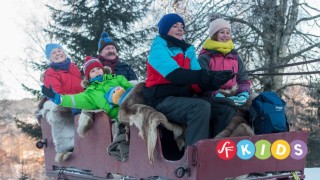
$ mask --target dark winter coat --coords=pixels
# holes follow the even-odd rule
[[[119,61],[118,65],[114,68],[116,74],[118,75],[122,75],[129,81],[133,80],[137,80],[136,74],[135,74],[130,65],[127,64],[120,61]]]
[[[118,75],[122,75],[129,81],[133,80],[137,80],[137,77],[135,73],[132,69],[131,66],[123,62],[123,60],[119,58],[117,65],[114,68],[114,73]],[[98,56],[98,57],[100,61],[104,66],[108,66],[108,64],[104,63],[108,61],[106,60],[101,56]]]

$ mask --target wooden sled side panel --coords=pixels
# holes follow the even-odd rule
[[[78,136],[76,130],[78,126],[78,120],[79,116],[76,116],[75,121],[75,136],[74,149],[71,157],[67,161],[59,163],[55,161],[55,147],[51,133],[51,127],[48,122],[43,118],[41,124],[42,133],[42,137],[47,140],[47,147],[44,148],[45,162],[45,166],[48,176],[52,176],[56,177],[59,172],[61,173],[61,177],[63,177],[63,174],[68,174],[67,168],[75,168],[76,173],[80,175],[75,178],[76,179],[83,175],[85,176],[106,177],[106,166],[110,161],[110,157],[107,156],[107,144],[110,144],[111,140],[110,124],[110,120],[107,114],[101,112],[94,115],[94,125],[83,138]]]
[[[41,121],[43,139],[47,139],[47,147],[44,148],[45,158],[45,166],[48,176],[57,177],[60,172],[60,178],[75,179],[106,179],[110,173],[138,178],[146,178],[154,176],[159,176],[171,179],[191,180],[222,179],[229,177],[233,177],[249,173],[259,172],[282,171],[290,171],[294,170],[303,172],[305,165],[305,156],[307,152],[306,146],[308,134],[304,132],[295,132],[281,133],[248,137],[238,137],[214,140],[215,139],[202,140],[191,146],[187,147],[185,153],[181,159],[176,161],[165,160],[161,151],[161,143],[158,136],[158,141],[154,153],[154,164],[150,164],[148,158],[146,145],[142,138],[138,135],[138,130],[135,126],[130,126],[130,138],[129,157],[126,162],[120,162],[113,157],[108,155],[107,151],[107,147],[111,142],[111,130],[109,117],[105,113],[101,112],[95,114],[94,125],[82,139],[75,131],[75,145],[73,153],[70,159],[62,163],[55,162],[55,148],[52,139],[51,128],[45,119]],[[220,157],[217,151],[228,148],[231,144],[224,144],[228,141],[232,141],[237,146],[241,142],[247,142],[243,140],[251,141],[254,146],[258,142],[264,140],[270,142],[271,145],[280,140],[287,142],[292,150],[286,158],[280,160],[276,158],[271,154],[267,159],[260,159],[255,155],[247,159],[241,159],[236,153],[232,158],[225,160]],[[177,169],[184,172],[181,178],[177,178]],[[280,154],[283,153],[284,148],[280,143],[278,150]],[[271,152],[272,147],[265,147],[265,152]],[[65,168],[75,169],[75,173],[64,170]],[[248,152],[251,148],[245,149],[237,148],[241,151]],[[78,116],[75,121],[75,130],[78,126]],[[234,147],[233,152],[236,152]]]
[[[261,135],[246,137],[239,137],[215,140],[204,140],[200,141],[195,145],[196,151],[192,150],[196,153],[196,165],[191,168],[196,172],[192,174],[193,179],[212,179],[213,177],[216,179],[223,179],[229,177],[233,177],[245,174],[252,173],[277,172],[282,171],[303,171],[306,163],[307,145],[307,140],[308,134],[305,132],[289,132],[285,133],[281,133]],[[262,144],[268,144],[268,141],[271,146],[265,146]],[[251,143],[251,148],[245,145]],[[228,152],[229,158],[225,157]],[[252,153],[251,156],[247,154]]]
[[[61,163],[55,162],[55,145],[54,145],[51,133],[51,127],[44,118],[41,124],[43,139],[47,139],[47,147],[44,148],[45,160],[45,166],[48,176],[65,178],[70,179],[107,179],[109,174],[116,174],[133,177],[138,179],[156,176],[169,177],[167,178],[175,179],[174,170],[182,164],[185,165],[186,159],[188,158],[184,157],[178,161],[169,161],[164,158],[159,151],[159,143],[155,149],[154,156],[155,160],[154,164],[150,164],[148,158],[146,145],[142,138],[138,134],[138,130],[135,126],[130,126],[130,138],[129,157],[126,162],[121,162],[107,154],[107,147],[111,142],[111,127],[109,116],[102,112],[100,112],[95,114],[93,127],[88,131],[85,137],[79,137],[76,131],[75,134],[75,144],[73,153],[70,159]],[[75,119],[75,130],[78,126],[78,116]]]

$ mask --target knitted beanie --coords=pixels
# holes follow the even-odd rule
[[[216,19],[210,22],[209,27],[209,37],[211,38],[215,33],[224,28],[227,28],[231,30],[231,24],[227,21],[223,19],[219,18],[217,19]]]
[[[96,58],[89,56],[87,56],[85,60],[85,63],[83,65],[83,71],[87,79],[90,80],[90,79],[89,75],[91,70],[96,67],[99,67],[103,69],[103,66],[101,62]]]
[[[48,60],[50,60],[50,56],[52,52],[52,50],[56,48],[63,49],[61,45],[53,43],[49,43],[51,44],[47,44],[45,48],[45,53]]]
[[[177,15],[179,14],[169,13],[171,14],[167,14],[162,17],[158,24],[158,28],[160,36],[161,35],[167,35],[167,34],[172,26],[173,25],[178,22],[181,22],[183,25],[185,29],[185,25],[184,21],[181,16]]]
[[[103,32],[100,37],[100,39],[98,43],[98,52],[100,53],[104,47],[108,46],[106,45],[111,45],[115,46],[115,47],[118,51],[118,48],[115,42],[113,41],[111,41],[113,40],[109,38],[108,33],[104,32]]]

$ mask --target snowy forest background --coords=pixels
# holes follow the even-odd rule
[[[283,74],[274,76],[251,75],[253,92],[272,91],[277,92],[287,103],[287,114],[291,130],[302,130],[310,132],[309,139],[309,153],[307,157],[307,167],[320,167],[320,156],[316,153],[320,152],[320,118],[319,62],[310,63],[294,66],[279,68],[272,68],[276,66],[308,61],[320,58],[320,17],[319,2],[312,0],[202,0],[195,1],[183,0],[61,0],[53,2],[48,2],[43,8],[49,12],[44,16],[26,16],[25,22],[29,25],[25,28],[25,33],[30,38],[25,50],[25,55],[20,59],[30,72],[41,72],[48,66],[44,54],[45,44],[53,42],[62,44],[75,62],[81,67],[86,55],[97,55],[97,45],[101,32],[106,31],[120,48],[119,55],[128,63],[132,65],[140,80],[145,80],[145,63],[151,41],[157,33],[156,25],[163,14],[170,12],[178,13],[185,19],[187,31],[185,40],[195,46],[198,52],[207,36],[207,13],[216,13],[230,21],[232,25],[233,40],[248,70],[264,69],[256,74]],[[24,89],[34,95],[34,99],[25,99],[18,101],[2,99],[0,106],[0,146],[0,154],[1,162],[0,177],[7,179],[37,179],[42,175],[44,179],[43,162],[43,151],[35,149],[35,142],[41,137],[38,124],[33,114],[41,95],[39,91],[40,84],[39,77],[35,77],[30,73],[30,79],[36,82],[39,86],[32,86],[22,83]],[[8,91],[3,84],[0,77],[0,91],[3,96]]]

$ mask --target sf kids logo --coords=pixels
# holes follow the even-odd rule
[[[235,156],[236,152],[236,146],[234,142],[229,140],[223,140],[221,141],[217,144],[217,146],[216,151],[218,155],[221,159],[227,160],[231,159]]]
[[[280,139],[275,141],[271,143],[267,140],[260,140],[254,143],[249,140],[240,140],[237,144],[230,140],[226,139],[219,141],[216,147],[216,152],[219,158],[226,160],[231,160],[236,154],[240,159],[247,160],[254,156],[258,159],[265,160],[272,156],[276,159],[281,160],[291,157],[290,158],[297,160],[303,159],[307,155],[308,149],[306,143],[300,140],[295,140],[290,143],[284,140]]]

